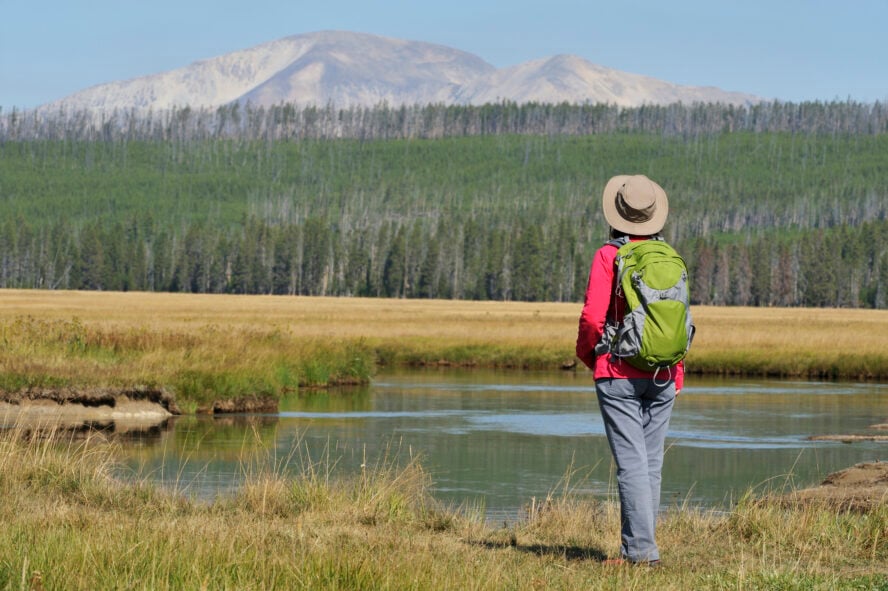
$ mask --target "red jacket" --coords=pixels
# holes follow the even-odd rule
[[[655,374],[638,369],[621,359],[612,360],[610,355],[595,356],[594,349],[602,335],[613,299],[615,310],[611,311],[615,318],[623,318],[626,302],[623,296],[614,299],[616,247],[607,243],[595,253],[591,266],[584,304],[580,317],[576,349],[576,355],[585,365],[592,369],[594,378],[652,378]],[[676,385],[676,390],[682,390],[684,375],[684,362],[671,369]],[[665,370],[661,370],[656,379],[661,380]]]

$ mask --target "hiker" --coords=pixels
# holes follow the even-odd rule
[[[642,175],[621,175],[610,178],[603,192],[603,213],[611,228],[612,240],[597,250],[592,261],[584,305],[580,318],[576,348],[577,357],[593,371],[597,396],[608,440],[616,465],[621,514],[621,556],[605,562],[657,565],[660,557],[655,538],[655,524],[660,502],[661,473],[664,451],[664,442],[675,398],[682,388],[684,371],[683,362],[670,367],[641,369],[624,358],[616,355],[610,341],[626,312],[627,300],[617,280],[616,261],[619,244],[658,239],[668,215],[668,200],[665,191],[656,183]]]

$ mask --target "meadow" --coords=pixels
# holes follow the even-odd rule
[[[604,502],[572,494],[583,486],[568,472],[547,499],[529,499],[525,514],[512,524],[485,522],[481,508],[446,506],[432,497],[432,483],[419,458],[399,461],[383,457],[352,478],[332,477],[332,466],[311,459],[306,450],[294,449],[290,458],[275,458],[261,439],[243,444],[240,459],[246,482],[236,493],[207,502],[172,488],[160,488],[143,475],[127,473],[120,463],[119,444],[91,436],[75,439],[61,431],[38,439],[12,428],[0,440],[0,589],[616,589],[888,589],[888,505],[881,503],[862,511],[827,503],[785,503],[780,489],[750,494],[725,513],[675,506],[663,515],[658,532],[664,564],[658,569],[607,566],[602,561],[619,553],[619,512],[614,491]],[[263,394],[273,397],[301,388],[371,380],[376,367],[442,364],[512,368],[516,371],[559,368],[571,363],[580,304],[0,290],[0,366],[4,393],[153,384],[170,390],[187,413],[215,398]],[[687,363],[693,373],[888,378],[888,311],[700,307],[693,309],[699,334]],[[296,476],[282,474],[281,465],[302,464]]]
[[[188,413],[217,400],[251,396],[278,397],[299,388],[370,382],[377,367],[442,365],[547,370],[570,367],[575,363],[574,350],[580,303],[491,302],[149,293],[1,290],[0,295],[0,389],[7,393],[45,389],[146,386],[167,389]],[[697,307],[692,309],[698,333],[686,362],[689,374],[888,380],[888,310]]]
[[[284,478],[276,469],[281,459],[267,456],[260,443],[241,457],[247,483],[233,495],[203,503],[137,477],[119,480],[114,444],[90,439],[72,440],[61,434],[29,440],[13,429],[0,442],[0,589],[373,589],[472,589],[476,590],[543,589],[756,589],[888,590],[888,505],[884,502],[859,512],[824,504],[786,504],[777,496],[758,498],[747,496],[728,512],[711,512],[675,507],[662,515],[658,531],[662,562],[660,568],[606,565],[604,559],[619,554],[619,510],[613,497],[603,501],[577,500],[569,472],[546,499],[530,500],[523,518],[512,524],[488,523],[475,508],[444,506],[430,496],[430,478],[416,459],[400,465],[384,458],[351,479],[331,480],[329,464],[305,462],[300,474]]]

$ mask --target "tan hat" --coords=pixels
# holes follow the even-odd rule
[[[668,198],[662,187],[643,175],[618,175],[608,181],[603,194],[603,213],[609,225],[616,230],[630,235],[647,236],[658,233],[664,227],[668,214]]]

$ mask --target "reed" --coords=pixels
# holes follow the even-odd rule
[[[662,517],[659,532],[663,563],[659,569],[604,566],[602,558],[617,554],[619,513],[613,502],[584,500],[570,487],[560,486],[517,523],[504,527],[486,523],[472,511],[438,505],[429,494],[431,483],[414,457],[401,466],[386,458],[353,479],[332,478],[331,457],[311,457],[299,443],[292,458],[269,458],[262,449],[242,459],[247,482],[239,492],[211,503],[193,500],[175,490],[158,489],[135,476],[119,481],[115,445],[91,439],[75,441],[60,436],[29,440],[14,432],[0,439],[0,589],[6,589],[446,589],[856,589],[886,589],[888,582],[888,506],[882,504],[865,513],[843,512],[816,506],[792,506],[749,497],[725,514],[676,507]],[[295,476],[283,475],[283,462],[304,462]]]
[[[218,399],[250,395],[277,397],[301,387],[368,382],[378,365],[447,365],[539,369],[555,369],[572,364],[580,304],[174,294],[2,290],[0,296],[0,387],[4,392],[71,387],[152,385],[170,388],[186,411]],[[693,311],[698,332],[686,364],[690,373],[888,380],[888,310],[858,310],[695,307]]]

